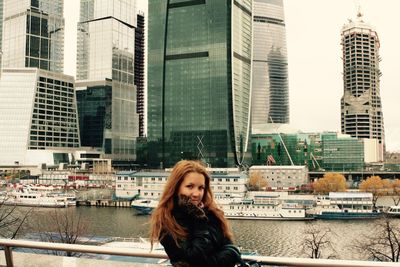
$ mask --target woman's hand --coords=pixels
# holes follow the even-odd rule
[[[208,219],[203,209],[204,205],[201,201],[199,205],[197,205],[193,204],[193,203],[189,197],[184,195],[180,195],[179,194],[178,199],[179,197],[178,204],[189,217],[199,220],[203,221],[207,221]]]

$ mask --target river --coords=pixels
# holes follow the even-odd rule
[[[323,250],[323,256],[326,257],[334,252],[337,259],[352,259],[359,260],[364,258],[353,249],[355,240],[359,239],[360,237],[373,231],[376,220],[328,221],[324,220],[304,221],[272,221],[250,220],[229,220],[235,237],[235,243],[244,248],[257,251],[262,255],[271,256],[294,257],[308,257],[301,252],[301,246],[304,241],[304,232],[311,225],[323,228],[329,228],[332,232],[330,239],[335,251]],[[70,207],[75,217],[82,216],[89,224],[88,236],[95,236],[138,237],[147,237],[149,229],[149,216],[143,215],[136,215],[132,209],[128,208],[100,207]],[[45,209],[35,209],[35,215],[39,218],[46,218],[51,209]],[[386,204],[391,205],[391,199],[385,199],[377,204]]]

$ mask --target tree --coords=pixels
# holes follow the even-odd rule
[[[248,183],[248,189],[251,191],[257,191],[263,188],[267,187],[268,184],[265,178],[262,176],[260,171],[255,171],[250,174],[250,177]]]
[[[330,192],[343,192],[347,190],[346,180],[344,176],[342,174],[338,173],[325,173],[324,176],[313,183],[314,193],[319,193],[326,194]]]
[[[323,250],[330,250],[336,252],[330,240],[330,238],[333,233],[330,228],[322,228],[314,225],[310,225],[304,232],[305,236],[301,246],[303,255],[304,254],[311,258],[316,259],[324,257],[322,254]],[[332,254],[326,257],[329,258],[334,258],[336,255]]]
[[[44,242],[63,243],[69,244],[86,243],[82,241],[84,235],[88,234],[89,226],[89,222],[83,218],[81,214],[76,214],[73,209],[67,208],[62,209],[55,209],[50,212],[45,218],[39,218],[37,225],[37,230],[39,234],[40,240]],[[73,256],[76,257],[80,255],[73,252],[55,251],[51,251],[52,254],[59,255]]]
[[[366,179],[360,183],[359,188],[362,191],[369,192],[373,194],[373,207],[376,208],[376,204],[378,199],[387,192],[385,192],[385,188],[389,186],[388,185],[387,182],[383,182],[383,180],[378,176],[371,176]]]
[[[355,241],[355,249],[361,254],[365,255],[372,260],[376,261],[393,262],[399,262],[400,258],[400,224],[399,222],[389,218],[385,218],[380,220],[375,223],[374,231],[371,231],[368,235],[364,235],[360,240]]]
[[[392,186],[392,198],[394,202],[394,206],[395,204],[396,206],[400,204],[400,179],[397,179],[393,181]]]
[[[6,205],[7,196],[3,196],[2,200],[0,202],[0,236],[6,238],[14,239],[18,235],[20,231],[25,225],[33,209],[32,208],[27,210],[25,209],[18,208],[14,205]]]

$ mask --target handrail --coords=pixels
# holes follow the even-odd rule
[[[14,247],[62,251],[86,253],[101,254],[124,256],[139,257],[163,259],[168,259],[168,258],[164,251],[150,251],[146,252],[142,249],[129,248],[123,247],[109,247],[89,245],[69,244],[22,240],[8,239],[0,239],[0,246],[4,247],[7,267],[13,267],[12,250],[10,250]],[[307,267],[379,267],[398,267],[400,263],[390,262],[360,261],[350,260],[315,259],[305,258],[277,257],[245,255],[241,258],[251,260],[255,260],[264,265],[286,266]]]

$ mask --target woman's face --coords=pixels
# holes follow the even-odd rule
[[[183,178],[183,182],[181,184],[179,188],[178,194],[180,195],[184,195],[190,198],[193,204],[198,205],[200,204],[203,198],[205,191],[205,178],[203,174],[198,173],[194,172],[190,172]]]

